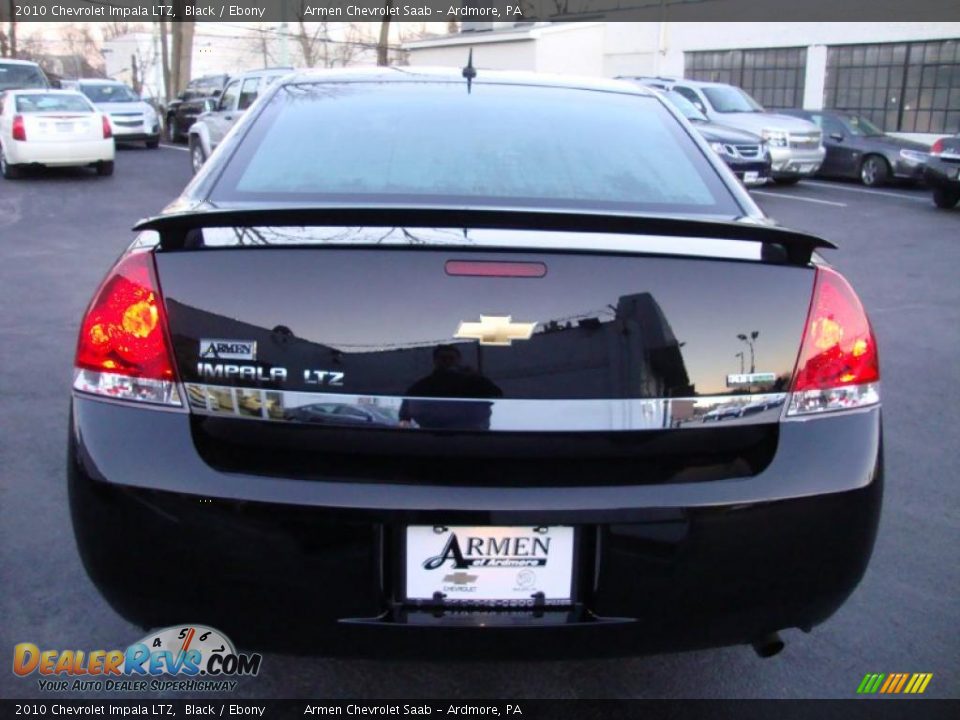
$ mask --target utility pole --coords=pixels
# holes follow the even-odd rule
[[[290,66],[288,27],[287,16],[287,0],[281,0],[280,8],[281,10],[280,36],[280,66]]]

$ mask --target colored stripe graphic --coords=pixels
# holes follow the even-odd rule
[[[906,694],[921,694],[925,691],[933,676],[933,673],[893,673],[888,675],[881,673],[867,673],[862,680],[857,689],[857,694],[898,694],[902,692]]]

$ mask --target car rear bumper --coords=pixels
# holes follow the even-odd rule
[[[924,178],[929,185],[940,186],[944,186],[954,188],[960,188],[960,162],[947,162],[937,159],[930,159],[924,168]]]
[[[893,167],[893,174],[895,178],[903,180],[918,182],[923,181],[925,172],[926,163],[922,162],[911,162],[901,159],[896,161]]]
[[[155,140],[159,141],[160,137],[160,132],[158,127],[154,132],[145,132],[141,130],[126,132],[120,132],[114,131],[114,137],[116,141],[121,142],[144,141],[151,141]]]
[[[80,166],[102,161],[110,161],[114,159],[115,152],[114,141],[109,139],[75,142],[51,142],[47,143],[35,142],[20,143],[14,142],[8,143],[6,150],[7,159],[10,164],[38,164],[48,166]]]
[[[254,477],[215,471],[201,461],[191,441],[187,414],[142,410],[76,396],[74,402],[68,466],[75,534],[88,573],[112,605],[125,616],[147,626],[174,616],[208,622],[245,642],[336,653],[328,638],[344,633],[355,639],[350,648],[364,653],[366,638],[378,650],[387,639],[398,641],[398,652],[426,650],[425,640],[467,634],[471,653],[485,645],[496,653],[502,635],[527,629],[529,651],[546,650],[555,640],[574,654],[637,653],[751,642],[769,632],[795,627],[808,629],[829,617],[853,590],[867,566],[877,526],[882,490],[882,446],[879,408],[802,423],[784,423],[776,460],[757,476],[701,483],[604,487],[586,478],[582,488],[422,486]],[[576,527],[576,579],[573,605],[563,610],[498,612],[407,607],[398,573],[402,532],[407,524],[538,525],[566,524]]]

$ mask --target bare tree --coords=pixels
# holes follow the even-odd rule
[[[73,72],[78,79],[89,74],[102,75],[104,66],[103,58],[98,41],[94,38],[91,28],[92,24],[74,23],[61,30],[61,40],[74,67],[64,67],[64,73]]]
[[[390,21],[390,13],[393,5],[392,0],[385,0],[384,5],[384,17],[380,25],[380,29],[379,38],[377,46],[377,66],[387,66],[389,63],[389,43]]]
[[[271,52],[268,31],[261,23],[257,28],[254,38],[256,49],[261,55],[262,59],[262,63],[264,68],[270,67],[273,63],[273,56]]]
[[[170,27],[172,39],[171,48],[171,95],[177,95],[183,90],[190,79],[192,67],[193,39],[194,39],[195,21],[181,21],[173,22]],[[173,5],[176,16],[180,18],[186,17],[185,7],[194,5],[192,0],[174,0]]]
[[[359,48],[370,42],[363,30],[365,23],[348,23],[308,22],[303,21],[305,17],[304,9],[308,2],[301,0],[298,12],[297,32],[294,36],[297,42],[304,65],[308,67],[334,67],[350,65],[356,57]]]
[[[6,32],[0,26],[0,57],[7,57],[16,58],[18,55],[17,36],[17,23],[14,19],[16,10],[15,0],[0,0],[0,20],[6,27]]]
[[[298,12],[298,31],[297,38],[304,64],[308,67],[316,67],[318,64],[328,68],[329,47],[329,23],[325,22],[308,23],[304,22],[304,10],[305,2],[301,2]]]
[[[174,96],[172,92],[172,80],[168,44],[168,38],[167,25],[165,20],[161,19],[158,21],[160,41],[163,84],[163,92],[165,101],[169,102]]]
[[[144,28],[142,23],[131,23],[119,21],[117,22],[105,22],[99,23],[101,37],[103,42],[107,42],[121,36],[136,32],[142,32]]]

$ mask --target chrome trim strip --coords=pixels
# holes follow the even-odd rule
[[[186,395],[191,412],[199,415],[315,425],[329,427],[372,429],[402,429],[513,432],[598,432],[701,428],[718,425],[725,426],[779,423],[787,393],[746,394],[695,398],[554,400],[429,398],[323,393],[185,383]]]
[[[759,261],[762,257],[761,243],[718,238],[571,232],[563,231],[468,229],[409,227],[403,228],[302,226],[283,227],[265,226],[241,227],[214,226],[202,228],[203,246],[209,248],[247,246],[308,246],[341,245],[381,247],[392,246],[468,247],[492,251],[502,250],[557,251],[570,250],[699,257]]]

